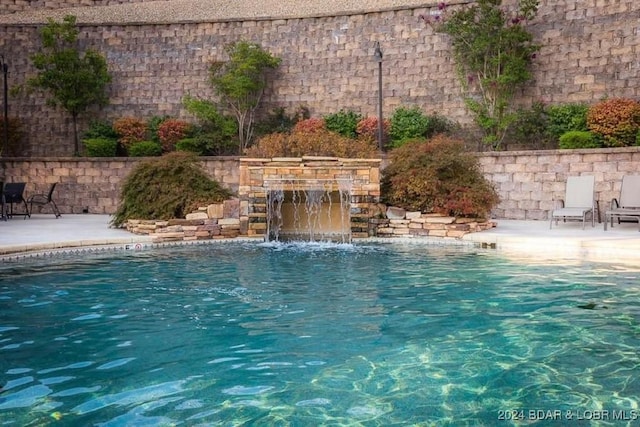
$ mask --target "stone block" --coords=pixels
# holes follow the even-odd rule
[[[391,206],[387,208],[386,213],[387,218],[395,220],[401,219],[405,219],[406,212],[403,208],[396,207]]]
[[[465,224],[451,224],[447,226],[447,230],[452,230],[468,232],[471,231],[474,226],[473,223],[467,223]]]
[[[457,230],[447,230],[446,237],[460,238],[464,236],[465,234],[469,234],[468,233],[467,231]]]
[[[352,232],[351,235],[351,237],[356,239],[359,238],[367,238],[369,237],[369,233],[365,232]]]
[[[221,233],[221,236],[228,238],[235,238],[239,236],[239,230],[235,229],[223,229]]]
[[[426,224],[449,224],[453,223],[456,219],[455,217],[441,216],[434,216],[425,218],[426,220]]]
[[[394,229],[389,227],[382,227],[377,229],[377,234],[382,235],[392,235],[394,231]]]
[[[405,217],[406,219],[410,219],[421,218],[422,213],[419,211],[409,211],[405,213]]]
[[[396,235],[406,235],[410,234],[410,231],[408,227],[405,227],[401,228],[393,228],[393,234]]]
[[[238,218],[224,218],[218,220],[218,225],[221,226],[228,226],[232,225],[239,226],[240,224],[240,219]]]
[[[240,219],[239,230],[241,235],[246,235],[248,230],[248,224],[249,226],[248,218],[242,218]]]
[[[195,213],[190,213],[186,215],[186,219],[189,220],[203,219],[207,219],[209,218],[207,213],[205,212],[193,212]]]
[[[420,228],[422,229],[410,229],[410,235],[423,236],[428,236],[430,232],[431,231],[427,230]]]
[[[166,232],[162,233],[153,233],[149,235],[149,236],[153,238],[174,239],[180,239],[184,237],[184,233],[182,232]]]
[[[225,218],[224,217],[224,205],[223,203],[220,203],[216,204],[211,204],[207,206],[207,214],[208,218],[217,219]]]
[[[234,199],[225,200],[223,203],[223,218],[239,218],[240,212],[240,202],[238,198],[232,198]]]
[[[430,230],[442,230],[446,229],[446,224],[438,224],[430,223],[426,223],[424,224],[423,225],[423,229]]]
[[[141,230],[155,230],[159,227],[155,224],[142,224],[140,223],[136,225],[135,228]]]

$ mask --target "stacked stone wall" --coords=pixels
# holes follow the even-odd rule
[[[557,201],[565,198],[566,177],[577,175],[593,175],[595,179],[595,191],[602,218],[613,197],[618,199],[623,175],[640,175],[640,147],[590,150],[563,150],[506,152],[482,154],[479,158],[482,169],[486,177],[494,183],[502,201],[494,211],[494,218],[526,220],[546,220],[550,210],[554,209]]]
[[[113,80],[109,88],[110,105],[99,111],[91,111],[93,116],[112,120],[124,116],[147,118],[166,115],[191,119],[181,104],[186,94],[210,99],[214,96],[206,80],[210,61],[224,59],[224,45],[242,39],[258,43],[282,60],[263,99],[263,112],[282,106],[291,112],[305,105],[315,117],[343,109],[353,110],[365,115],[377,115],[377,65],[373,58],[374,42],[379,41],[383,50],[383,110],[386,118],[399,106],[418,106],[428,113],[439,113],[464,124],[472,123],[461,97],[449,40],[425,25],[419,16],[437,10],[437,0],[420,7],[400,7],[377,12],[365,12],[293,18],[214,21],[191,23],[81,24],[80,40],[83,46],[95,48],[105,55]],[[533,79],[517,96],[517,103],[525,107],[536,101],[554,104],[577,102],[593,103],[605,97],[640,97],[640,2],[625,0],[541,0],[538,18],[529,27],[542,47],[534,60]],[[70,118],[62,111],[48,106],[40,94],[10,96],[10,115],[21,118],[26,134],[23,150],[26,156],[67,156],[73,153]],[[29,58],[36,52],[38,41],[38,25],[0,24],[0,50],[8,61],[10,86],[24,83],[35,71]],[[88,115],[79,127],[86,128]]]
[[[492,214],[497,219],[546,220],[555,201],[564,198],[566,178],[573,175],[594,175],[596,182],[596,197],[603,212],[613,197],[619,197],[622,177],[627,174],[640,174],[640,147],[583,150],[557,150],[484,153],[478,155],[483,173],[495,185],[502,200]],[[120,189],[124,178],[139,160],[118,158],[109,159],[47,158],[0,160],[0,180],[7,182],[27,182],[26,195],[46,192],[51,182],[60,182],[55,196],[62,213],[80,213],[87,208],[90,213],[114,213],[117,206]],[[237,194],[239,187],[240,177],[238,157],[223,158],[203,158],[201,162],[210,175]]]
[[[0,14],[27,11],[35,9],[44,9],[51,10],[67,8],[102,6],[127,3],[136,3],[150,0],[3,0],[0,3]]]
[[[25,196],[46,193],[53,182],[58,183],[54,195],[56,203],[62,213],[81,213],[114,214],[117,208],[120,193],[124,180],[140,160],[132,158],[106,158],[102,159],[64,158],[35,158],[31,159],[22,159],[0,160],[0,182],[26,182]],[[234,192],[238,190],[238,160],[234,158],[202,158],[202,166],[209,175]],[[42,212],[50,212],[48,207],[44,207]]]

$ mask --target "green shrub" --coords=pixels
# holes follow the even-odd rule
[[[160,156],[162,153],[162,148],[160,144],[154,141],[140,141],[131,144],[128,149],[128,155],[131,157],[149,157]]]
[[[589,109],[589,105],[578,103],[568,103],[570,104],[552,105],[547,107],[548,125],[548,132],[556,139],[567,132],[572,131],[588,131],[587,122],[587,113]]]
[[[358,113],[351,111],[340,110],[339,112],[326,115],[323,118],[325,123],[325,127],[329,130],[337,133],[348,138],[356,138],[357,134],[357,127],[358,123],[363,117]]]
[[[118,141],[115,139],[105,138],[94,138],[82,140],[85,147],[85,152],[88,157],[114,157],[116,156]]]
[[[296,123],[301,120],[308,119],[310,116],[308,108],[300,105],[291,115],[287,114],[286,110],[281,107],[275,109],[268,114],[266,118],[257,123],[255,127],[255,134],[258,138],[265,135],[273,133],[287,133],[291,131]]]
[[[174,218],[184,218],[186,214],[195,210],[199,207],[225,200],[231,197],[231,193],[207,175],[198,161],[197,157],[190,153],[174,152],[161,157],[146,159],[137,164],[124,181],[120,196],[120,203],[112,222],[116,226],[120,226],[129,219],[149,219],[166,220]]]
[[[163,116],[154,116],[149,119],[147,125],[149,132],[151,136],[151,140],[160,144],[160,140],[158,134],[158,129],[161,124],[166,120],[170,118],[170,116],[167,115]]]
[[[592,148],[597,148],[601,147],[601,144],[595,137],[591,132],[585,131],[570,131],[560,136],[559,141],[559,147],[562,149],[569,149]]]
[[[7,157],[24,155],[22,143],[24,132],[23,134],[22,123],[20,119],[16,117],[8,117],[7,136],[8,138],[6,147],[0,146],[0,155]],[[0,136],[4,138],[4,118],[0,118]]]
[[[549,118],[545,105],[540,102],[534,102],[530,108],[522,108],[517,110],[515,114],[515,119],[503,142],[504,146],[510,148],[514,146],[519,146],[523,148],[543,149],[548,148],[555,147],[558,139],[549,133]]]
[[[207,149],[207,145],[205,140],[201,138],[191,137],[193,138],[186,138],[182,139],[177,142],[175,147],[177,151],[182,151],[189,152],[193,153],[197,155],[203,155]]]
[[[237,155],[238,146],[237,137],[228,138],[219,133],[199,133],[193,137],[198,141],[197,145],[205,148],[201,155],[214,156]]]
[[[425,113],[421,111],[419,107],[416,106],[411,108],[401,107],[397,108],[393,113],[390,119],[391,124],[389,132],[392,146],[397,147],[409,140],[426,137],[429,126],[429,119]]]
[[[194,137],[199,138],[203,138],[207,141],[205,155],[214,155],[237,154],[239,144],[238,137],[238,126],[235,119],[222,114],[217,111],[217,105],[213,102],[187,96],[183,101],[185,108],[198,119],[199,126],[194,126],[192,132]],[[233,151],[228,148],[229,144],[233,144]]]
[[[640,102],[631,99],[623,98],[613,98],[598,103],[590,107],[587,116],[587,124],[590,131],[603,138],[604,145],[608,147],[615,147],[630,146],[635,144],[636,135],[640,129]]]
[[[88,129],[84,132],[83,139],[107,138],[108,139],[117,139],[119,134],[114,130],[113,125],[110,121],[106,120],[94,120],[89,123]]]
[[[425,135],[428,139],[438,134],[444,133],[447,134],[451,132],[458,127],[458,124],[447,118],[437,113],[432,113],[434,114],[427,115],[428,122],[427,123],[427,129]]]
[[[499,201],[499,197],[493,186],[481,173],[477,157],[464,150],[464,143],[440,133],[429,141],[421,140],[406,141],[402,146],[391,151],[389,165],[384,169],[381,184],[382,200],[386,203],[407,209],[427,213],[439,213],[459,217],[467,217],[488,218],[490,212]]]

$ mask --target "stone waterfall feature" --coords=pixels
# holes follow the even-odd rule
[[[262,236],[266,240],[292,240],[349,242],[355,238],[370,237],[369,221],[380,198],[380,159],[347,159],[328,157],[302,157],[262,159],[241,158],[239,194],[240,202],[240,221],[247,224],[247,235],[252,236]]]

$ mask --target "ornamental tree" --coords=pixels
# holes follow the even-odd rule
[[[533,43],[533,38],[523,24],[535,17],[538,7],[538,0],[519,0],[516,14],[511,16],[501,8],[502,0],[478,0],[469,6],[449,11],[443,2],[438,6],[443,13],[435,18],[423,17],[426,22],[434,25],[434,30],[449,35],[462,88],[465,103],[474,116],[474,120],[484,133],[483,141],[493,149],[499,149],[510,124],[516,119],[511,105],[516,89],[531,79],[530,66],[540,45]]]
[[[107,105],[108,99],[105,90],[111,78],[108,72],[105,58],[97,51],[89,49],[82,52],[78,44],[78,37],[79,31],[76,26],[76,16],[66,15],[61,23],[49,18],[48,24],[41,29],[40,33],[42,45],[39,51],[31,57],[34,66],[38,71],[36,76],[29,79],[27,83],[31,87],[43,90],[49,93],[50,97],[46,102],[53,106],[60,106],[71,114],[73,126],[74,146],[75,155],[79,154],[79,142],[77,126],[77,117],[92,105]]]
[[[262,97],[267,83],[267,71],[278,67],[281,60],[262,49],[260,45],[244,41],[240,41],[226,46],[225,50],[230,60],[214,62],[210,68],[210,82],[220,97],[227,103],[237,120],[240,149],[240,155],[247,148],[253,136],[255,113]]]

